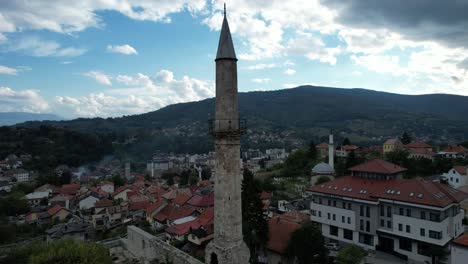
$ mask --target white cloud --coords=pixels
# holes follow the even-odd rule
[[[28,90],[16,91],[8,87],[0,87],[0,112],[12,112],[16,111],[19,112],[43,112],[49,109],[49,105],[36,90]]]
[[[85,76],[93,79],[99,83],[110,86],[112,84],[109,76],[99,71],[89,71],[89,72],[82,74]]]
[[[407,73],[400,65],[398,56],[382,55],[366,55],[360,56],[352,55],[351,60],[358,65],[362,66],[372,71],[380,73],[386,73],[398,76],[402,75]]]
[[[128,17],[138,20],[144,20],[170,22],[170,14],[181,12],[183,10],[187,10],[193,13],[202,11],[206,4],[205,0],[162,0],[158,1],[150,0],[125,0],[117,1],[95,0],[82,0],[78,1],[15,1],[9,4],[4,4],[0,6],[0,32],[12,32],[31,29],[34,30],[47,30],[62,33],[69,33],[82,31],[90,27],[100,27],[104,24],[98,14],[99,11],[114,11],[119,12]]]
[[[13,75],[17,75],[18,71],[17,69],[8,67],[6,66],[0,65],[0,74]]]
[[[26,37],[22,38],[14,43],[11,43],[8,48],[11,51],[17,51],[26,53],[26,54],[38,57],[54,56],[59,57],[72,57],[81,55],[85,53],[87,49],[72,47],[62,47],[58,42],[52,41],[43,40],[37,37]]]
[[[284,72],[284,74],[289,75],[294,75],[296,72],[296,70],[292,69],[286,69]]]
[[[251,80],[253,81],[251,82],[258,83],[267,83],[271,80],[268,78],[255,78]]]
[[[127,55],[134,55],[138,54],[138,53],[135,48],[127,44],[123,45],[109,45],[105,48],[108,52],[119,53]]]
[[[215,92],[213,82],[200,80],[185,76],[180,79],[176,79],[171,71],[167,70],[161,70],[152,77],[139,73],[133,76],[127,75],[119,75],[114,79],[124,87],[109,90],[99,93],[92,93],[88,95],[80,97],[58,96],[54,100],[56,108],[60,110],[64,115],[90,117],[100,116],[104,117],[143,113],[156,110],[162,107],[170,104],[200,100],[214,96]]]
[[[266,64],[262,63],[260,64],[251,65],[246,67],[245,68],[245,69],[250,70],[257,70],[268,69],[277,67],[277,65],[273,63],[269,64]]]

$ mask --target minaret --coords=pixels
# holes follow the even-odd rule
[[[207,245],[205,257],[206,263],[213,264],[239,264],[248,263],[250,258],[249,250],[243,240],[242,231],[241,186],[242,177],[239,164],[240,156],[240,137],[245,131],[245,123],[239,119],[238,108],[237,67],[237,61],[224,7],[224,16],[216,58],[216,100],[215,119],[210,121],[210,131],[215,139],[215,181],[214,190],[215,200],[214,209],[215,213],[214,224],[214,239]]]
[[[333,131],[330,131],[329,140],[329,152],[328,156],[329,160],[328,162],[330,167],[333,169],[334,169],[334,144],[333,135]]]

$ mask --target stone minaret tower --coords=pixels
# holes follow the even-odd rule
[[[333,170],[334,168],[334,146],[333,133],[331,130],[329,137],[329,152],[328,156],[329,158],[329,165]]]
[[[245,131],[245,123],[239,119],[238,108],[237,67],[237,60],[226,16],[226,10],[224,10],[224,16],[216,58],[216,106],[215,119],[210,121],[210,131],[215,139],[215,184],[214,190],[215,200],[214,239],[206,246],[206,264],[241,264],[249,262],[250,255],[249,250],[243,240],[242,231],[241,188],[242,178],[240,168],[240,137]]]

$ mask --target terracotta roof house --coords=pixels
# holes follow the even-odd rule
[[[197,194],[192,197],[187,203],[189,205],[195,208],[202,210],[206,208],[213,207],[214,205],[214,192],[211,192],[207,194]]]
[[[352,167],[347,169],[351,172],[352,176],[364,177],[369,178],[384,179],[396,177],[401,178],[403,172],[407,171],[407,169],[395,164],[379,159],[375,159]]]
[[[436,154],[439,156],[441,156],[447,158],[454,158],[452,159],[459,158],[466,158],[468,154],[468,149],[464,147],[461,145],[449,145],[449,146]]]
[[[202,226],[206,228],[210,225],[212,225],[214,220],[214,210],[212,209],[208,209],[203,212],[199,217],[194,220],[179,224],[173,225],[165,229],[166,234],[167,233],[173,238],[177,239],[183,242],[191,230],[200,229]]]
[[[174,198],[173,203],[178,206],[182,206],[188,201],[192,198],[192,195],[189,195],[185,193],[180,193]]]
[[[457,188],[468,185],[468,166],[455,166],[446,173],[442,174],[442,178],[443,176],[451,186]]]
[[[49,208],[47,212],[50,218],[52,219],[56,218],[60,221],[62,221],[66,219],[70,214],[70,211],[62,206],[56,205],[50,208]]]
[[[113,206],[113,201],[108,199],[103,199],[101,200],[96,202],[95,204],[95,208],[100,208],[109,207]]]
[[[267,255],[268,263],[289,263],[290,260],[284,256],[285,251],[289,242],[292,233],[301,227],[301,224],[296,222],[290,221],[279,216],[275,216],[269,220],[268,225],[270,231],[269,234],[269,238],[268,242],[266,246],[267,250]]]
[[[59,193],[64,194],[73,195],[73,196],[77,194],[79,191],[81,187],[80,188],[80,184],[76,183],[74,184],[67,184],[63,185],[59,188],[57,190]]]

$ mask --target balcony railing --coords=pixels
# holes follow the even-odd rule
[[[210,119],[209,122],[209,133],[214,136],[239,136],[245,133],[246,132],[247,124],[246,119]]]

